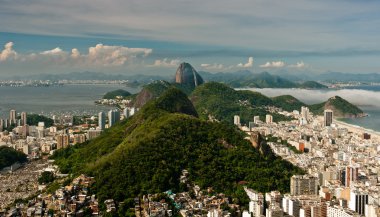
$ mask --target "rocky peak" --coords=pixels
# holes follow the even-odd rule
[[[175,82],[180,84],[184,84],[189,85],[193,87],[195,87],[204,83],[203,79],[202,78],[192,66],[188,63],[182,62],[184,63],[181,63],[176,72],[175,78]]]

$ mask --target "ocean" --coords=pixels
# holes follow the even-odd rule
[[[138,93],[140,88],[132,88],[120,85],[92,84],[90,85],[72,85],[41,87],[0,87],[0,118],[9,118],[9,110],[14,109],[19,113],[23,112],[32,113],[43,114],[47,116],[51,116],[55,114],[90,115],[95,115],[101,111],[107,111],[112,108],[108,106],[100,106],[95,104],[94,101],[101,98],[106,92],[118,89],[124,89],[132,93]],[[249,89],[271,97],[276,96],[289,94],[297,98],[307,104],[319,103],[325,101],[330,97],[338,95],[361,108],[366,113],[370,116],[366,117],[353,119],[343,119],[347,123],[360,126],[380,132],[380,86],[358,86],[344,89],[311,90],[303,89],[290,89],[268,88],[261,89],[253,88]]]
[[[333,96],[339,96],[358,106],[360,108],[369,115],[367,117],[350,119],[342,119],[344,122],[355,125],[374,130],[380,132],[380,86],[358,86],[342,89],[323,89],[319,90],[297,89],[268,88],[261,89],[255,88],[249,88],[249,90],[256,91],[261,93],[267,96],[272,97],[282,95],[291,95],[295,97],[301,101],[307,104],[311,104],[320,103],[324,101]]]
[[[28,113],[32,113],[43,114],[47,116],[51,116],[57,114],[88,115],[94,115],[101,111],[107,111],[112,108],[108,106],[100,106],[95,104],[94,101],[101,98],[107,92],[119,89],[123,89],[133,93],[138,93],[139,89],[119,85],[97,84],[82,85],[68,85],[44,87],[10,87],[0,86],[0,118],[9,118],[9,111],[14,108],[18,114],[24,111]]]

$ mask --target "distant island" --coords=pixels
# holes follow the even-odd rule
[[[112,91],[106,93],[103,97],[103,99],[116,99],[118,97],[124,98],[131,95],[131,93],[125,90],[119,89]]]

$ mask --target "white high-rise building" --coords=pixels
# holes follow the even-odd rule
[[[264,195],[261,193],[255,191],[246,187],[244,189],[250,199],[249,206],[249,212],[254,216],[259,216],[263,215],[265,209],[264,208]]]
[[[260,116],[254,116],[254,123],[257,124],[260,122]]]
[[[301,117],[307,120],[308,120],[309,116],[309,108],[304,106],[302,106],[301,109]]]
[[[27,123],[27,113],[26,112],[22,112],[21,115],[21,125],[26,125]]]
[[[282,200],[282,207],[285,213],[286,213],[295,217],[299,217],[300,209],[300,202],[296,199],[292,197],[289,195],[285,195],[283,199]]]
[[[266,123],[269,124],[273,122],[273,116],[268,114],[266,116]]]
[[[362,215],[366,214],[365,213],[365,208],[368,203],[368,192],[367,192],[362,189],[360,189],[352,188],[350,191],[350,195],[349,208]]]
[[[11,123],[15,123],[16,117],[16,110],[12,110],[14,109],[10,110],[10,118],[9,119]]]
[[[109,119],[108,123],[109,127],[111,127],[116,123],[120,121],[120,112],[116,109],[112,110],[111,109],[108,113],[108,119]]]
[[[106,116],[104,112],[99,112],[98,117],[98,126],[100,130],[104,130],[105,128]]]
[[[240,117],[241,116],[235,115],[234,118],[234,125],[239,126],[241,126]]]
[[[123,113],[124,119],[130,118],[128,117],[132,116],[130,114],[130,108],[125,108],[123,109]]]

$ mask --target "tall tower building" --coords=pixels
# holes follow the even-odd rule
[[[304,106],[302,106],[301,109],[301,117],[307,120],[309,116],[309,108]]]
[[[324,126],[331,126],[331,125],[333,121],[333,111],[329,109],[328,109],[324,111]]]
[[[260,116],[254,116],[254,123],[257,124],[260,122]]]
[[[238,115],[235,115],[234,118],[234,125],[239,126],[241,125],[240,118]]]
[[[98,117],[98,126],[100,130],[104,130],[105,128],[106,116],[104,112],[99,112]]]
[[[268,114],[266,116],[266,123],[269,124],[273,122],[273,116]]]
[[[365,213],[365,208],[368,203],[368,192],[366,192],[362,189],[351,188],[350,195],[349,208],[362,215],[366,214]]]
[[[27,124],[27,113],[26,112],[22,112],[21,115],[21,125],[23,125],[23,126]]]
[[[60,149],[65,148],[69,146],[69,135],[67,134],[59,134],[61,135],[57,135],[56,139],[57,143],[57,149]]]
[[[126,119],[130,117],[131,116],[130,113],[130,109],[128,108],[124,108],[123,113],[124,118]]]
[[[347,187],[351,187],[352,182],[353,182],[357,181],[359,173],[358,175],[358,167],[348,166],[347,165],[345,172],[346,170],[345,175],[345,186]]]
[[[9,120],[11,124],[14,123],[16,123],[16,110],[12,110],[14,109],[10,110],[10,119]]]
[[[112,110],[111,109],[108,113],[108,117],[109,121],[108,123],[109,127],[112,127],[115,123],[120,121],[120,112],[116,109]]]

